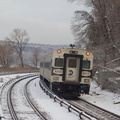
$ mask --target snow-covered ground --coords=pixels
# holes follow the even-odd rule
[[[101,89],[100,86],[99,87],[95,81],[94,80],[91,84],[90,94],[88,95],[82,95],[81,98],[100,107],[112,112],[116,114],[120,115],[120,94],[112,93],[108,91],[104,90]]]
[[[48,120],[79,120],[79,117],[76,115],[70,112],[68,112],[68,110],[66,108],[62,107],[60,107],[60,104],[59,104],[52,99],[42,91],[39,85],[39,78],[35,80],[30,83],[29,88],[30,93],[33,98],[34,96],[35,103],[40,103],[36,105],[40,107],[38,107],[42,113],[46,113],[44,114],[46,115]]]
[[[40,79],[38,78],[34,80],[30,83],[28,90],[29,88],[29,94],[33,100],[39,110],[42,111],[43,114],[50,120],[65,120],[67,119],[72,120],[76,119],[74,120],[79,120],[79,116],[78,116],[71,112],[67,112],[69,111],[65,108],[64,107],[60,107],[60,104],[59,104],[52,99],[50,99],[50,97],[44,93],[42,89],[41,89],[39,85],[39,81]],[[22,92],[23,87],[20,87],[24,85],[24,82],[28,81],[28,79],[25,79],[27,80],[21,82],[17,85],[15,85],[17,86],[13,88],[17,90],[14,90],[14,95],[17,96],[18,101],[16,102],[14,98],[14,103],[17,105],[16,107],[17,109],[15,110],[19,111],[19,117],[23,118],[23,114],[20,114],[21,113],[20,111],[22,110],[24,114],[25,115],[25,113],[24,110],[29,111],[27,110],[28,108],[30,112],[31,110],[32,109],[27,107],[30,106],[23,100],[26,100],[22,97],[24,96],[23,94],[23,90]],[[2,79],[2,81],[8,81],[12,78],[17,77],[12,75],[8,75],[10,76],[0,76],[0,79]],[[35,117],[34,116],[31,117],[27,115],[28,116],[25,116],[27,118],[25,119],[29,118],[29,120],[33,120],[33,117],[35,118],[35,120],[39,119]],[[19,106],[21,107],[19,108],[17,108],[18,105]],[[3,115],[4,117],[8,118],[8,115],[7,117]],[[23,105],[20,104],[23,103]],[[23,85],[20,84],[22,84],[23,82]],[[1,114],[2,116],[2,111]],[[21,90],[18,90],[19,89]]]
[[[82,95],[81,98],[86,100],[94,104],[106,109],[119,115],[120,115],[120,94],[115,94],[104,90],[100,90],[102,89],[96,84],[97,83],[93,81],[91,85],[90,95]],[[64,119],[66,120],[66,119],[73,120],[73,118],[75,118],[79,120],[79,116],[78,118],[70,113],[68,113],[67,108],[65,111],[65,108],[61,107],[60,109],[60,105],[56,103],[51,99],[48,101],[47,102],[47,98],[49,98],[49,96],[48,96],[43,92],[40,93],[39,90],[40,88],[38,84],[36,86],[35,83],[34,83],[29,86],[33,86],[30,88],[33,88],[31,92],[32,96],[34,96],[35,100],[40,103],[41,107],[42,110],[47,112],[47,113],[51,115],[52,120],[59,120]],[[3,84],[11,79],[16,77],[17,76],[21,76],[26,74],[20,74],[18,75],[10,75],[0,76],[0,86],[4,85]],[[63,118],[62,114],[65,113],[64,114],[67,113],[65,118],[63,119]],[[61,116],[57,117],[59,112],[61,111]],[[44,99],[40,98],[39,100],[40,96],[44,97]],[[2,111],[0,111],[1,116],[2,115]],[[56,118],[52,118],[53,115]],[[36,84],[38,81],[39,80],[36,80]],[[56,108],[54,107],[55,105],[56,107]],[[56,109],[57,108],[59,109]],[[63,113],[62,112],[63,110]]]
[[[12,79],[17,78],[21,76],[28,75],[26,74],[21,74],[17,75],[19,74],[16,74],[12,75],[1,75],[0,78],[0,94],[1,92],[2,88],[4,85],[5,84]],[[2,111],[1,108],[1,93],[0,95],[0,116],[4,116]]]

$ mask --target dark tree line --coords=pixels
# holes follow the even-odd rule
[[[7,41],[0,44],[0,63],[2,67],[9,67],[10,65],[10,63],[11,65],[13,61],[13,57],[14,51],[12,45],[10,44],[11,43]]]
[[[93,51],[97,63],[99,62],[105,65],[106,67],[107,62],[120,57],[120,10],[119,12],[120,6],[120,1],[118,0],[84,0],[86,3],[86,5],[90,7],[90,5],[92,9],[90,12],[86,11],[81,11],[79,10],[75,11],[75,13],[74,17],[72,21],[72,26],[73,32],[75,36],[76,44],[80,46],[79,47],[84,44],[86,47],[86,49]],[[82,0],[68,0],[72,2],[76,1],[81,2]]]

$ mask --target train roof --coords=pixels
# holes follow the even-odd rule
[[[80,49],[70,48],[59,48],[61,49],[56,49],[45,55],[44,56],[48,55],[49,54],[60,54],[58,55],[62,54],[66,54],[64,53],[69,54],[80,54],[86,56],[84,55],[89,56],[87,55],[88,53],[90,57],[93,57],[93,54],[89,51]]]

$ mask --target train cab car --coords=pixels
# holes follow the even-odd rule
[[[89,52],[84,50],[77,49],[65,48],[66,49],[61,49],[55,50],[48,54],[40,58],[40,78],[45,81],[49,88],[54,92],[61,95],[66,96],[72,96],[76,97],[83,93],[88,94],[89,94],[90,85],[92,78],[92,71],[93,61],[93,57],[92,53]]]

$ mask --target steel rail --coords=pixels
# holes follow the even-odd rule
[[[36,77],[36,78],[34,78],[27,82],[24,88],[24,94],[26,98],[26,99],[31,107],[32,107],[35,113],[43,120],[47,120],[47,119],[37,108],[30,99],[30,98],[27,91],[27,87],[30,82],[37,78],[39,78],[40,77]]]
[[[13,120],[18,120],[18,118],[14,109],[13,104],[11,98],[11,93],[12,89],[11,87],[8,91],[7,95],[7,99],[9,111]]]
[[[97,119],[98,120],[102,120],[100,119],[104,120],[104,117],[106,120],[106,116],[105,118],[104,115],[100,114],[97,115],[96,112],[94,115],[91,110],[91,112],[89,112],[87,111],[75,105],[74,104],[67,101],[67,102],[61,99],[56,95],[51,92],[48,87],[46,89],[46,86],[43,81],[39,81],[41,82],[39,83],[44,92],[52,98],[53,98],[55,102],[59,102],[62,107],[63,105],[67,107],[69,112],[73,111],[72,110],[78,113],[81,120],[82,116],[83,116],[91,120],[91,117]],[[111,120],[114,120],[112,119],[113,118],[116,120],[120,120],[120,116],[106,110],[92,104],[84,100],[81,101],[83,101],[89,104],[86,106],[90,106],[90,105],[95,108],[99,110],[98,111],[102,112],[100,111],[102,111],[103,114],[108,114],[108,117],[107,118],[111,119],[110,118],[111,115],[111,118],[112,116]],[[90,111],[90,108],[89,109]]]
[[[119,120],[120,120],[120,115],[118,115],[109,111],[102,108],[93,104],[86,101],[80,98],[80,101],[82,101],[89,105],[92,105],[90,106],[94,107],[100,111],[100,110],[107,114],[109,115],[107,116],[112,116],[117,118],[114,119]]]
[[[32,75],[28,75],[22,78],[21,78],[17,81],[12,84],[8,91],[7,96],[7,102],[9,110],[10,113],[13,120],[18,120],[18,118],[14,109],[12,101],[11,94],[12,90],[15,85],[16,84],[21,81],[27,78],[29,78],[37,75],[34,75],[36,74]]]
[[[69,112],[73,112],[77,113],[80,119],[84,118],[83,117],[90,120],[96,119],[89,114],[87,114],[83,111],[74,106],[66,101],[60,98],[52,92],[51,91],[48,87],[46,89],[46,85],[43,83],[44,82],[40,80],[39,85],[40,83],[40,86],[45,93],[51,97],[49,98],[53,98],[55,102],[57,102],[61,105],[59,106],[63,106],[67,108]]]
[[[76,101],[72,100],[68,100],[68,102],[79,109],[79,108],[84,110],[84,112],[85,110],[87,114],[92,114],[90,115],[94,117],[98,120],[120,120],[120,116],[106,110],[95,105],[84,100],[80,98],[81,99],[79,99]]]

